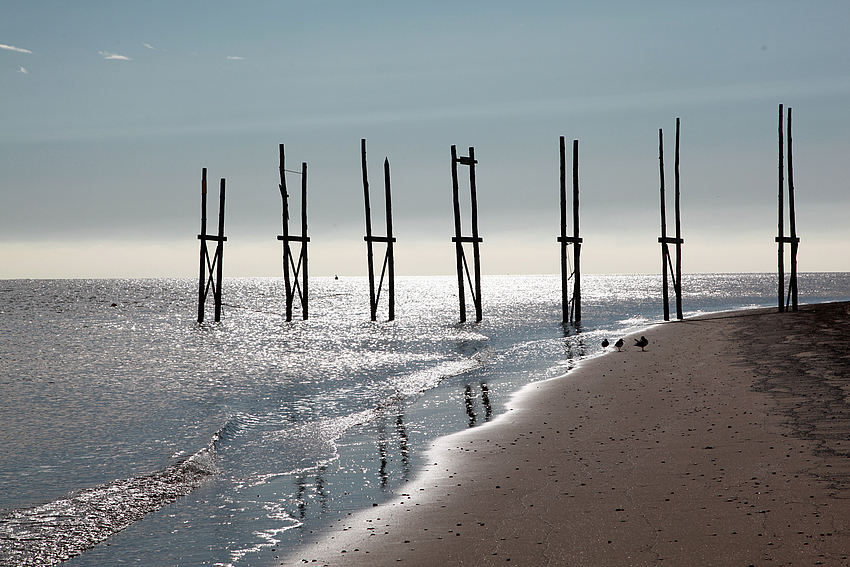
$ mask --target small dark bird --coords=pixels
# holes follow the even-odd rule
[[[624,342],[622,338],[621,338],[617,340],[614,346],[619,350],[617,351],[621,351],[621,349],[624,345]]]
[[[640,347],[643,352],[645,347],[648,345],[649,341],[644,337],[646,336],[641,336],[640,340],[635,339],[635,346],[636,346]]]
[[[602,349],[606,349],[609,345],[610,344],[607,338],[606,338],[602,340],[601,346],[604,348]]]

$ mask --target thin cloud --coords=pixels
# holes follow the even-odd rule
[[[8,45],[0,44],[0,49],[3,49],[17,52],[22,53],[32,54],[33,53],[29,50]]]
[[[24,74],[28,74],[28,72],[25,68],[21,66],[19,70],[20,73]]]
[[[105,60],[122,60],[131,61],[132,59],[126,56],[109,52],[105,52],[101,51],[100,54]]]
[[[244,57],[236,56],[227,56],[226,59],[229,60],[244,60]]]
[[[152,50],[156,50],[156,48],[151,45],[147,43],[142,43],[143,46],[147,48]]]

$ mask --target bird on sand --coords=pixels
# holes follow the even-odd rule
[[[609,342],[607,338],[604,338],[601,344],[602,348],[605,349],[609,346]]]
[[[636,339],[635,340],[635,346],[636,346],[640,347],[643,352],[645,347],[648,345],[649,341],[644,337],[646,336],[641,336],[640,340]]]
[[[621,351],[621,349],[624,345],[624,342],[622,338],[621,338],[617,340],[614,346],[619,350],[617,351]]]

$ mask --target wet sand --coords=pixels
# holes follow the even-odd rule
[[[771,309],[725,314],[659,325],[644,332],[650,342],[643,353],[628,336],[625,348],[585,362],[565,377],[530,385],[511,402],[512,409],[495,421],[436,441],[429,467],[392,502],[347,517],[339,528],[278,561],[283,565],[585,565],[589,566],[690,565],[850,565],[850,380],[850,303],[803,306],[798,312],[780,314]]]

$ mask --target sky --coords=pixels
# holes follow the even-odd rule
[[[850,271],[850,189],[847,175],[850,135],[850,1],[501,1],[170,1],[3,0],[0,33],[0,278],[197,277],[201,169],[209,168],[211,220],[217,216],[218,179],[227,179],[225,276],[279,276],[282,272],[278,144],[285,144],[287,170],[307,162],[310,275],[361,276],[367,270],[360,139],[366,139],[375,235],[383,235],[383,160],[390,161],[398,275],[454,274],[451,145],[463,155],[475,147],[482,271],[486,274],[559,273],[559,136],[578,141],[583,273],[660,273],[659,129],[663,130],[668,218],[672,218],[675,119],[681,119],[681,207],[683,272],[773,272],[777,266],[778,106],[792,107],[793,163],[800,271]],[[460,170],[464,232],[469,234],[468,182]],[[300,176],[287,174],[289,189],[300,187]],[[290,203],[296,217],[300,202],[296,190]]]

